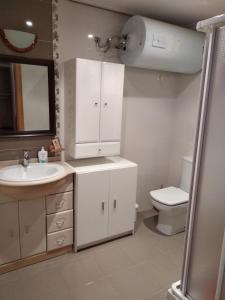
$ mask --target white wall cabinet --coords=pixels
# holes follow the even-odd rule
[[[120,152],[123,94],[124,74],[124,65],[112,63],[77,58],[69,61],[64,64],[65,115],[65,141],[68,151],[68,155],[73,158],[81,158],[102,156],[111,155],[118,155]]]
[[[136,191],[137,177],[137,165],[130,163],[130,167],[129,165],[123,167],[113,168],[109,166],[104,169],[101,165],[101,170],[93,170],[86,168],[85,172],[77,170],[76,175],[76,189],[75,204],[76,202],[75,215],[76,224],[75,228],[76,232],[75,237],[77,248],[108,238],[132,231],[134,230],[135,215]]]
[[[0,205],[0,264],[8,263],[8,262],[16,260],[20,258],[20,254],[19,231],[18,208],[18,202],[16,201],[14,202],[9,202],[1,204]]]
[[[97,61],[91,61],[82,59],[76,60],[76,83],[74,82],[76,86],[76,99],[73,99],[76,101],[75,116],[75,143],[89,143],[93,142],[95,143],[99,141],[99,123],[101,91],[100,89],[101,75],[101,63]]]
[[[36,199],[19,201],[19,212],[20,234],[21,254],[21,258],[23,258],[47,251],[46,250],[46,222],[45,201],[45,197],[40,199]]]
[[[118,64],[102,62],[102,66],[101,89],[101,97],[100,134],[100,141],[104,142],[115,141],[120,141],[121,135],[122,110],[123,98],[124,73],[124,65]]]

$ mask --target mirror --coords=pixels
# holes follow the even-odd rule
[[[0,29],[0,35],[5,45],[13,51],[22,53],[30,51],[34,48],[37,42],[37,37],[36,35],[32,33],[15,30],[7,29]]]
[[[45,60],[32,60],[21,58],[13,58],[0,56],[0,136],[43,135],[55,135],[55,110],[54,87],[54,65],[53,61]]]

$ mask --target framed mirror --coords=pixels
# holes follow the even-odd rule
[[[55,135],[56,131],[55,120],[55,96],[54,73],[54,62],[51,60],[27,59],[23,58],[6,56],[0,55],[0,137],[36,136],[47,135]]]

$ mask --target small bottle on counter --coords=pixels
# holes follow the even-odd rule
[[[39,163],[47,163],[48,161],[48,151],[45,150],[43,146],[40,151],[39,150],[38,155]]]

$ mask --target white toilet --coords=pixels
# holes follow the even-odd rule
[[[192,157],[184,157],[183,160],[182,176],[181,177],[180,188],[173,187],[173,186],[157,190],[151,191],[150,193],[152,200],[153,207],[155,207],[159,212],[157,228],[159,231],[166,235],[172,235],[185,230],[186,218],[189,196],[189,192],[191,179],[192,163]]]

